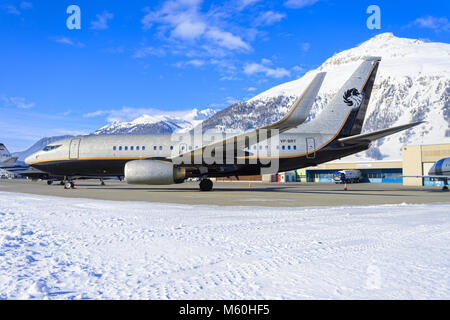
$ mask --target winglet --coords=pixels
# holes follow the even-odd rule
[[[308,117],[310,111],[315,101],[315,99],[322,84],[326,74],[326,72],[319,72],[315,77],[307,88],[297,101],[296,101],[287,115],[277,122],[276,122],[264,128],[267,129],[277,129],[281,132],[283,132],[298,126],[304,122]]]

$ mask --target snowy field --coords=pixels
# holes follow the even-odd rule
[[[450,204],[416,205],[393,205],[358,207],[283,208],[196,206],[134,202],[121,202],[63,198],[0,192],[0,299],[273,299],[450,299]]]

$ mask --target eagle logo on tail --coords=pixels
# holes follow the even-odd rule
[[[353,88],[346,91],[343,96],[343,101],[349,106],[353,106],[353,108],[358,108],[361,104],[364,97],[365,96],[356,89],[357,88]]]

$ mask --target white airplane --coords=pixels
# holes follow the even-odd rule
[[[305,123],[326,73],[318,73],[311,83],[284,118],[267,126],[229,137],[224,134],[202,134],[188,133],[180,136],[168,135],[124,135],[82,136],[54,142],[26,159],[26,163],[38,169],[52,174],[65,176],[66,188],[73,188],[73,179],[79,176],[124,176],[126,181],[131,184],[164,185],[184,182],[187,178],[201,178],[200,191],[212,191],[213,184],[209,177],[252,175],[282,172],[320,164],[368,149],[373,141],[420,124],[421,122],[412,123],[364,134],[361,131],[379,64],[381,59],[377,57],[366,57],[330,103],[315,119]]]
[[[431,167],[428,173],[428,175],[420,176],[404,176],[406,177],[425,178],[429,178],[439,180],[444,182],[443,191],[447,191],[449,190],[448,186],[448,182],[450,179],[450,157],[446,157],[439,160]]]

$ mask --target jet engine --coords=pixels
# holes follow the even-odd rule
[[[125,179],[128,184],[164,185],[166,185],[183,182],[186,176],[186,172],[184,168],[174,167],[173,163],[164,161],[154,160],[133,160],[125,164]]]

